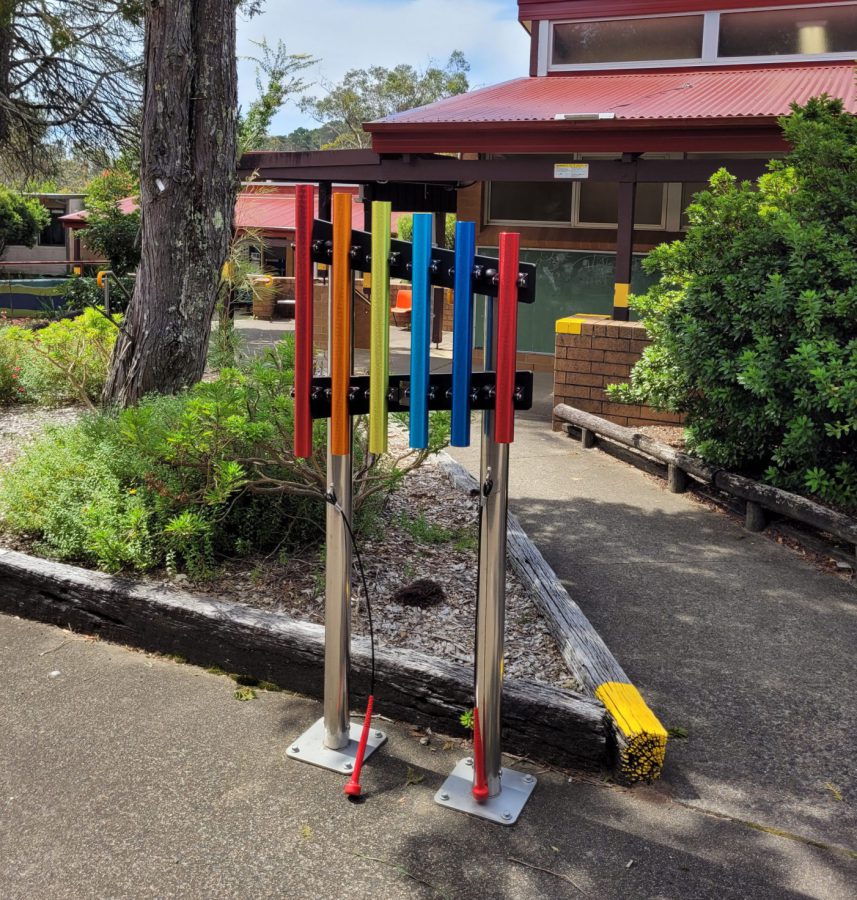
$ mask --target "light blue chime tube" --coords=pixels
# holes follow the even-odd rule
[[[472,275],[475,256],[475,222],[457,222],[455,230],[455,239],[453,331],[452,386],[451,445],[457,447],[468,447],[470,443],[472,353],[474,316],[473,305]]]
[[[413,215],[412,256],[412,303],[411,326],[410,387],[409,445],[412,449],[425,449],[428,445],[428,401],[430,358],[431,317],[429,265],[431,260],[433,215],[426,213]]]

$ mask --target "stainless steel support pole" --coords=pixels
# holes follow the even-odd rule
[[[499,795],[501,788],[501,718],[505,613],[507,488],[508,480],[509,445],[495,443],[489,434],[483,434],[483,441],[487,446],[485,455],[486,467],[482,484],[490,484],[490,492],[483,499],[482,525],[480,537],[481,564],[480,569],[476,659],[476,704],[478,709],[486,779],[490,798]]]
[[[351,547],[342,514],[328,503],[326,513],[326,584],[325,629],[324,708],[324,744],[328,749],[341,750],[349,743],[349,698],[351,578]],[[351,522],[352,509],[351,454],[335,457],[330,451],[330,443],[328,439],[327,464],[329,487],[333,492],[339,505]]]
[[[508,481],[509,446],[497,444],[493,439],[493,413],[486,410],[483,414],[481,455],[482,519],[480,534],[480,566],[478,590],[476,665],[476,705],[478,709],[486,779],[490,797],[496,796],[501,791],[501,718],[505,613],[507,491]],[[496,359],[497,303],[489,298],[486,302],[484,353],[486,371],[494,368]]]
[[[485,410],[482,422],[480,478],[482,513],[481,517],[476,652],[476,700],[488,797],[480,801],[472,796],[475,773],[474,759],[467,758],[460,761],[435,795],[435,802],[442,806],[474,815],[498,824],[511,825],[516,822],[536,784],[535,775],[501,767],[501,715],[504,666],[504,644],[509,445],[496,443],[493,438],[493,413]],[[484,369],[489,372],[495,368],[497,323],[496,302],[486,297],[485,316]]]
[[[336,497],[336,505],[326,504],[326,580],[324,692],[323,716],[291,744],[287,752],[288,757],[347,775],[354,773],[362,727],[350,722],[349,681],[350,663],[352,572],[352,546],[343,515],[352,521],[352,454],[333,456],[328,436],[327,455],[327,488]],[[383,731],[373,728],[369,735],[364,754],[364,761],[386,742],[387,736]],[[352,445],[353,429],[349,424],[349,449]],[[352,374],[354,356],[352,343]],[[328,343],[328,361],[331,355]]]
[[[352,559],[350,542],[342,513],[329,503],[326,510],[326,583],[325,628],[324,713],[324,746],[333,750],[340,750],[348,746],[350,722],[349,698],[351,582]],[[330,429],[328,432],[327,459],[328,484],[348,521],[352,522],[352,455],[336,456],[331,453]],[[328,367],[332,356],[332,301],[332,277],[329,281],[328,324]]]

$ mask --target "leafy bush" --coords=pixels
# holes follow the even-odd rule
[[[857,167],[857,118],[844,112],[840,100],[815,98],[780,121],[792,150],[785,160],[772,162],[757,184],[739,183],[725,171],[718,172],[688,210],[690,226],[685,240],[658,246],[645,261],[647,269],[662,276],[646,295],[632,300],[654,341],[633,371],[631,385],[610,388],[613,398],[685,412],[690,447],[712,463],[740,468],[788,489],[807,491],[833,503],[857,510]]]
[[[6,329],[6,339],[14,348],[20,369],[19,379],[28,399],[48,405],[58,405],[71,402],[81,402],[93,408],[105,382],[117,333],[118,317],[112,321],[96,309],[86,309],[81,316],[70,319],[63,319],[37,330],[14,326]]]
[[[21,367],[19,361],[19,352],[14,342],[8,338],[11,329],[7,326],[1,326],[0,331],[0,405],[21,402],[24,398],[25,390],[22,386],[20,380]]]
[[[140,192],[136,177],[123,169],[118,168],[104,171],[101,175],[93,179],[88,186],[86,198],[87,224],[83,234],[86,244],[94,251],[109,260],[111,269],[120,276],[134,271],[139,265],[141,254],[140,238],[141,214],[139,209],[124,213],[118,205],[121,200],[135,196]]]
[[[48,554],[114,571],[164,565],[200,576],[210,570],[220,556],[283,552],[320,540],[324,525],[326,422],[315,422],[313,459],[297,461],[293,454],[293,402],[294,342],[291,335],[260,359],[252,361],[245,370],[224,369],[215,381],[199,383],[181,396],[152,396],[133,408],[95,413],[73,426],[49,432],[0,477],[0,519],[7,530],[37,539]],[[366,428],[359,419],[355,426],[355,503],[357,518],[393,487],[405,471],[421,463],[430,451],[405,451],[398,457],[371,458],[366,452]],[[442,446],[447,431],[435,421],[431,430],[434,451]]]
[[[67,279],[63,293],[65,310],[78,312],[90,307],[97,307],[104,306],[104,290],[98,286],[96,278],[79,276]],[[111,278],[110,289],[110,308],[113,313],[125,311],[134,288],[134,276],[125,276],[119,279],[121,287],[116,285],[116,280]]]
[[[9,244],[19,244],[29,247],[34,245],[40,233],[50,222],[50,213],[37,199],[24,196],[0,184],[0,258]]]

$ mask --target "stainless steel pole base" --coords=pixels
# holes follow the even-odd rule
[[[350,776],[354,768],[358,746],[362,730],[362,723],[350,722],[348,743],[341,749],[333,750],[325,746],[325,720],[321,718],[291,744],[287,752],[287,757]],[[387,741],[387,734],[379,729],[370,728],[364,756],[364,762],[380,747]]]
[[[513,825],[519,817],[537,783],[535,776],[504,767],[500,771],[501,788],[499,793],[483,802],[477,802],[472,795],[474,775],[473,759],[469,757],[460,761],[435,795],[435,802],[444,807],[469,814],[501,825]]]

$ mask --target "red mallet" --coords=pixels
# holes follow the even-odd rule
[[[374,699],[371,694],[368,698],[367,707],[362,731],[357,751],[354,770],[351,778],[344,787],[344,793],[350,797],[358,797],[361,793],[361,786],[359,780],[363,762],[370,729]]]
[[[474,762],[474,783],[472,789],[472,795],[477,802],[482,803],[488,799],[489,791],[486,780],[484,766],[484,758],[479,721],[478,708],[473,709],[473,725],[474,735],[473,740]]]

